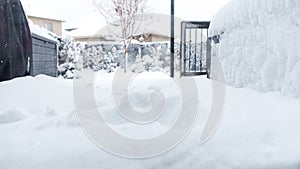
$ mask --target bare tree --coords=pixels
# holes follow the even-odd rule
[[[148,0],[93,0],[94,4],[103,17],[106,19],[107,23],[112,24],[114,24],[119,23],[121,30],[121,39],[122,41],[125,54],[124,63],[124,72],[128,71],[127,70],[128,64],[128,54],[129,48],[135,32],[136,26],[136,21],[141,14],[142,14],[144,9],[145,9],[146,1]]]

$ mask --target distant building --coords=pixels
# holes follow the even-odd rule
[[[120,40],[121,36],[121,30],[120,26],[116,23],[117,24],[110,24],[106,25],[104,20],[101,21],[99,14],[95,14],[90,16],[78,24],[76,25],[69,26],[68,33],[70,36],[74,37],[75,40],[80,41],[91,43],[108,42],[116,41]],[[133,39],[142,42],[155,42],[170,41],[170,19],[168,15],[156,14],[145,14],[144,17],[146,19],[138,20],[136,22],[136,28],[134,31]],[[176,17],[175,24],[175,39],[179,40],[180,36],[180,25],[181,21]]]
[[[48,18],[37,16],[28,15],[28,17],[34,24],[44,28],[49,31],[54,33],[59,36],[62,36],[62,25],[64,21],[63,20]]]
[[[152,33],[144,33],[139,35],[135,35],[134,34],[133,39],[138,41],[141,42],[156,42],[169,41],[170,39],[171,38],[167,35],[158,34]],[[92,43],[103,42],[112,42],[117,40],[113,37],[109,35],[94,34],[96,35],[84,36],[74,36],[74,39],[77,41]]]

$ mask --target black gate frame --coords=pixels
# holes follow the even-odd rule
[[[181,33],[180,52],[180,76],[191,76],[206,75],[208,72],[209,67],[210,63],[210,59],[209,52],[210,54],[209,48],[208,29],[210,25],[210,22],[208,21],[201,22],[193,21],[185,21],[181,22]],[[205,72],[200,70],[200,71],[194,70],[196,71],[190,72],[192,71],[187,72],[185,68],[186,62],[186,61],[191,59],[187,59],[185,55],[186,53],[186,30],[188,29],[207,29],[207,33],[206,37],[207,39],[207,47],[206,56],[203,57],[206,57],[206,68]],[[203,41],[201,36],[201,45]],[[195,56],[195,58],[195,65],[197,61]],[[197,46],[197,40],[196,41],[195,43]],[[198,39],[196,34],[196,38],[194,39]]]

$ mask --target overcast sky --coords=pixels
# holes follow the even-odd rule
[[[188,20],[199,20],[197,21],[206,20],[211,20],[214,14],[228,2],[230,0],[175,0],[175,15],[181,19]],[[160,13],[169,14],[170,12],[170,0],[148,0],[150,7],[151,5],[154,11]]]
[[[106,25],[105,21],[93,5],[92,0],[21,0],[26,12],[30,15],[49,18],[62,20],[66,21],[64,24],[64,29],[69,28],[79,28],[71,32],[75,36],[86,36],[94,33],[98,30]],[[229,0],[175,0],[175,16],[182,20],[197,21],[210,21],[216,12],[226,4]],[[148,0],[147,11],[151,13],[170,14],[170,0]]]
[[[55,17],[55,18],[59,17],[64,20],[69,21],[73,21],[79,19],[95,10],[90,0],[21,0],[24,7],[34,11],[34,13],[45,13],[45,15],[51,15]],[[230,0],[175,0],[175,10],[176,16],[181,19],[190,20],[210,20],[217,11]],[[170,0],[148,0],[149,11],[158,13],[169,14],[170,12]]]

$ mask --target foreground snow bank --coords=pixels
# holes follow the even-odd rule
[[[225,79],[226,83],[238,87],[244,86],[254,88],[263,91],[280,91],[288,95],[300,97],[300,50],[299,46],[300,34],[300,1],[296,0],[231,0],[224,8],[218,12],[212,21],[210,29],[210,36],[221,35],[220,43],[213,46],[215,53],[214,57],[218,57],[224,69]]]
[[[227,100],[225,106],[224,117],[218,130],[209,142],[203,145],[199,145],[199,138],[210,109],[212,96],[211,89],[211,82],[203,77],[196,77],[199,95],[199,116],[195,125],[189,136],[178,146],[171,151],[155,158],[142,160],[123,159],[110,154],[97,147],[83,132],[77,120],[73,104],[72,81],[68,80],[51,78],[46,76],[38,76],[34,78],[28,77],[0,83],[0,169],[58,169],[117,169],[121,168],[136,169],[144,168],[149,169],[180,169],[184,168],[195,169],[203,168],[216,169],[227,169],[238,168],[295,169],[300,167],[300,154],[299,147],[300,137],[299,124],[300,114],[299,99],[285,97],[277,93],[264,94],[248,89],[236,89],[227,87]],[[166,75],[159,73],[143,73],[138,80],[132,82],[129,95],[135,107],[142,110],[149,107],[147,96],[151,90],[161,90],[166,98],[166,113],[161,119],[151,125],[141,126],[131,124],[119,118],[111,99],[111,85],[113,74],[99,73],[95,81],[95,98],[99,109],[106,121],[117,131],[129,137],[142,137],[156,136],[165,130],[166,126],[172,125],[177,116],[173,114],[179,107],[179,91],[176,83]]]

